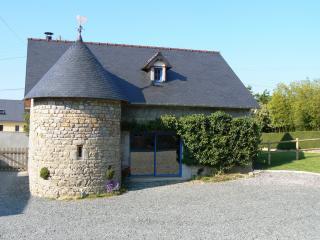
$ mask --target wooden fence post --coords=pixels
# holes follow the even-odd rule
[[[268,165],[271,165],[271,144],[269,140],[268,143]]]
[[[296,138],[296,160],[299,160],[299,138]]]

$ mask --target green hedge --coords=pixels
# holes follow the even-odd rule
[[[272,133],[262,133],[262,141],[260,142],[269,142],[267,141],[274,142],[278,141],[295,140],[296,138],[303,139],[307,139],[320,138],[320,131],[295,131],[297,132],[292,132]],[[312,141],[300,142],[298,146],[302,149],[315,148],[320,148],[320,140],[316,140],[318,141]],[[272,149],[273,148],[282,149],[295,149],[295,143],[282,143],[278,144],[271,144]],[[265,146],[267,145],[263,145],[261,146]]]
[[[197,114],[185,116],[178,118],[168,115],[161,117],[162,124],[168,129],[175,129],[178,135],[182,136],[185,146],[190,154],[194,159],[187,164],[201,165],[213,167],[222,172],[229,170],[235,166],[246,166],[257,158],[259,148],[258,148],[260,140],[260,127],[252,118],[234,118],[230,115],[222,112],[215,112],[208,116],[201,114]]]

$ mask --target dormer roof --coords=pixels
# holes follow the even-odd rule
[[[151,67],[153,67],[156,62],[159,61],[163,62],[168,70],[169,69],[172,67],[168,60],[163,56],[161,52],[158,52],[152,56],[146,63],[143,67],[142,70],[147,71],[149,71]]]
[[[43,76],[39,81],[28,93],[25,97],[25,99],[50,97],[62,97],[67,98],[71,97],[82,98],[93,98],[115,100],[126,100],[125,96],[121,91],[117,84],[117,80],[113,75],[106,71],[100,63],[82,40],[80,38],[78,41],[74,42],[60,58],[56,62]]]

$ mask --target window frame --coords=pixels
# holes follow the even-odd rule
[[[163,80],[163,68],[161,67],[154,67],[154,81],[157,82],[162,82]],[[157,72],[158,70],[159,72],[159,76],[158,75]],[[158,76],[159,77],[158,79],[157,76]]]

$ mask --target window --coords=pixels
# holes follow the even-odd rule
[[[5,115],[5,110],[1,109],[0,110],[0,115]]]
[[[0,125],[0,132],[4,131],[3,130],[3,125]]]
[[[19,129],[19,125],[16,125],[15,127],[15,131],[18,132],[19,132],[20,128]]]
[[[162,68],[154,68],[154,80],[157,81],[162,81]]]
[[[83,155],[83,146],[82,145],[78,145],[77,148],[77,159],[82,159]]]

